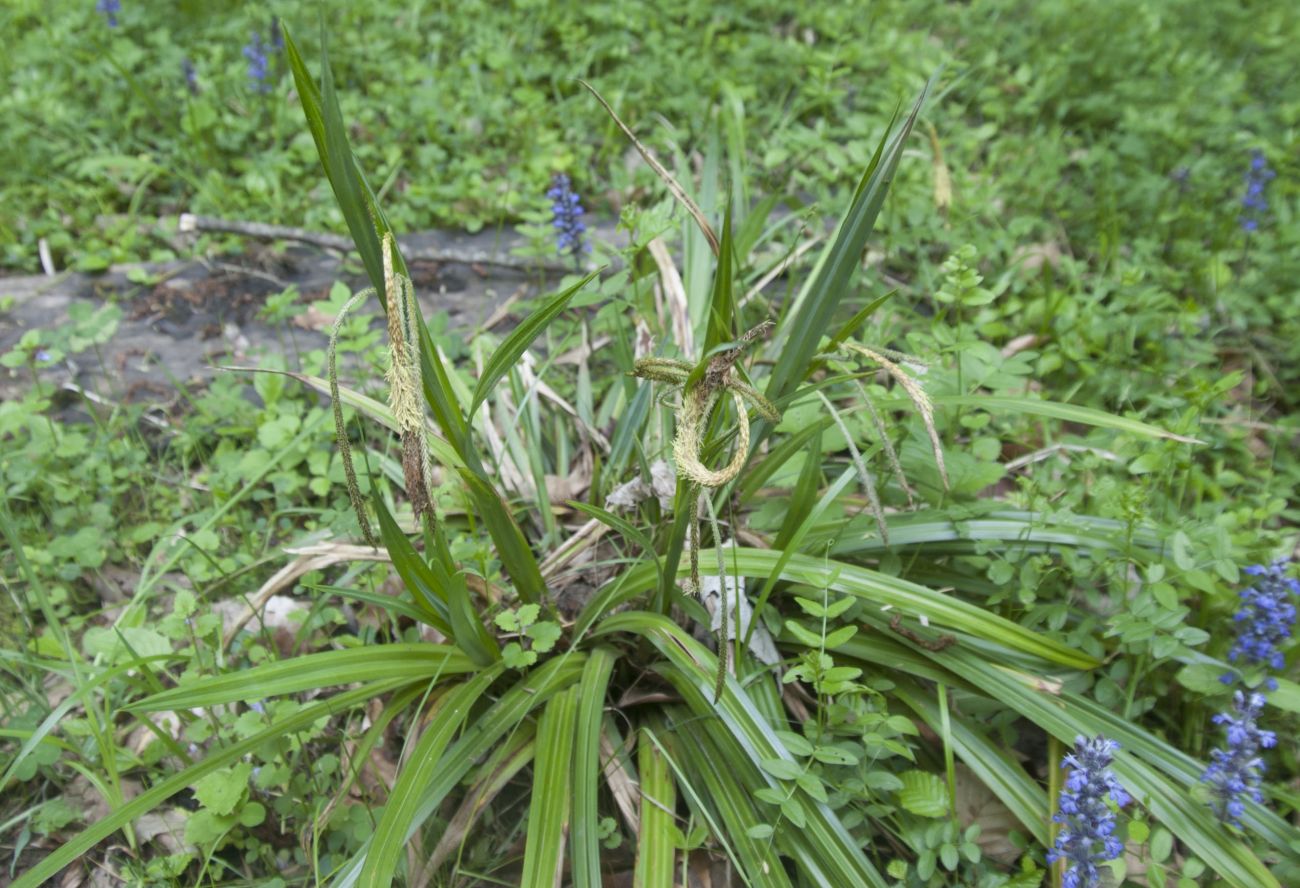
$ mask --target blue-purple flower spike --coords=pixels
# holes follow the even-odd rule
[[[1241,227],[1249,233],[1258,230],[1259,223],[1269,206],[1264,194],[1267,183],[1275,177],[1275,172],[1269,168],[1264,154],[1257,150],[1252,155],[1251,165],[1245,177],[1246,190],[1241,200],[1243,210],[1240,220]]]
[[[267,47],[260,33],[254,32],[250,43],[243,48],[243,54],[248,63],[248,76],[255,90],[259,92],[266,92],[270,90],[270,86],[267,81],[269,76],[269,67],[267,53]]]
[[[1229,662],[1253,666],[1261,665],[1274,670],[1281,670],[1286,663],[1280,647],[1291,635],[1296,619],[1296,609],[1291,597],[1300,593],[1300,582],[1285,575],[1287,560],[1283,559],[1266,566],[1255,566],[1244,568],[1246,573],[1257,578],[1253,585],[1240,593],[1241,605],[1234,615],[1237,638],[1228,655]],[[1275,680],[1269,678],[1268,687],[1275,688]],[[1226,675],[1225,680],[1231,681],[1232,675]]]
[[[1256,723],[1265,703],[1264,695],[1254,692],[1247,694],[1240,690],[1234,693],[1234,707],[1238,717],[1223,713],[1214,716],[1214,722],[1226,726],[1227,749],[1213,749],[1211,763],[1201,779],[1211,787],[1214,811],[1221,820],[1238,825],[1245,812],[1244,798],[1249,798],[1256,802],[1262,802],[1261,781],[1265,766],[1259,755],[1261,749],[1276,746],[1275,732],[1260,729]]]
[[[182,60],[182,74],[187,88],[191,95],[198,96],[200,92],[197,76],[197,71],[192,61],[187,57]]]
[[[99,0],[96,4],[96,11],[105,16],[107,27],[114,28],[118,26],[118,22],[117,15],[120,11],[121,7],[120,0]]]
[[[591,250],[585,238],[586,227],[581,218],[584,213],[579,197],[572,187],[569,177],[561,172],[553,175],[551,187],[545,194],[552,202],[553,224],[556,231],[558,250],[562,255],[566,254],[576,257]]]
[[[1119,744],[1100,736],[1090,740],[1080,735],[1076,740],[1073,754],[1067,755],[1061,765],[1072,769],[1059,798],[1059,811],[1052,819],[1062,825],[1054,848],[1048,851],[1047,862],[1065,861],[1062,888],[1096,888],[1101,878],[1099,864],[1119,857],[1124,851],[1123,843],[1115,836],[1116,816],[1106,799],[1123,808],[1130,798],[1109,769]]]

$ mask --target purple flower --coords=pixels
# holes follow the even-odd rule
[[[1119,807],[1126,805],[1130,798],[1109,769],[1119,744],[1100,736],[1091,740],[1078,736],[1073,754],[1065,756],[1061,766],[1072,768],[1059,799],[1059,811],[1052,819],[1062,826],[1053,849],[1047,851],[1048,864],[1064,859],[1066,866],[1062,882],[1063,888],[1096,888],[1101,878],[1098,864],[1119,857],[1123,852],[1123,844],[1114,834],[1116,826],[1115,813],[1107,802],[1108,797]]]
[[[259,92],[269,92],[270,86],[267,81],[269,76],[269,67],[267,53],[267,47],[260,33],[254,32],[250,43],[243,48],[243,54],[248,63],[248,76],[255,90]]]
[[[577,257],[582,253],[590,251],[590,245],[585,239],[586,225],[580,220],[584,213],[579,196],[573,191],[569,176],[558,172],[553,176],[551,188],[546,192],[546,196],[552,201],[553,225],[556,231],[558,249],[561,254],[568,254]]]
[[[1267,566],[1252,566],[1244,569],[1247,574],[1258,578],[1253,585],[1240,593],[1241,605],[1234,615],[1237,638],[1228,655],[1229,662],[1242,662],[1247,665],[1263,665],[1270,669],[1281,670],[1286,663],[1280,647],[1291,635],[1296,618],[1296,609],[1291,599],[1293,595],[1300,594],[1300,582],[1284,575],[1289,561],[1281,559]],[[1270,688],[1276,687],[1275,680],[1269,679]]]
[[[122,12],[122,5],[121,0],[100,0],[95,5],[95,12],[104,13],[104,21],[107,22],[109,27],[117,27],[117,13]]]
[[[187,57],[182,60],[182,72],[187,88],[192,96],[199,96],[199,88],[196,68],[190,59]]]
[[[1238,825],[1245,812],[1244,796],[1258,803],[1263,800],[1260,784],[1265,765],[1259,755],[1260,749],[1276,746],[1276,735],[1257,726],[1256,721],[1265,703],[1265,696],[1254,692],[1247,695],[1239,689],[1234,695],[1234,707],[1238,717],[1225,713],[1215,714],[1213,721],[1226,727],[1227,749],[1213,749],[1211,763],[1202,777],[1202,782],[1210,785],[1213,797],[1211,804],[1220,820]]]
[[[96,11],[104,15],[106,19],[107,27],[114,28],[118,26],[118,22],[117,15],[121,10],[120,0],[99,0],[96,4]]]
[[[47,363],[53,360],[53,355],[48,351],[44,349],[38,349],[35,354],[35,360],[39,363]]]
[[[1260,220],[1269,206],[1264,194],[1266,184],[1275,177],[1275,172],[1268,167],[1267,160],[1263,152],[1257,150],[1253,152],[1250,167],[1245,177],[1246,189],[1241,201],[1243,210],[1240,220],[1241,227],[1248,232],[1257,231]]]
[[[270,46],[277,52],[284,50],[284,39],[279,20],[277,16],[272,16],[270,27]]]

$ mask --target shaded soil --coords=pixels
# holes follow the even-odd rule
[[[243,254],[151,265],[119,266],[106,273],[0,278],[0,354],[9,351],[29,329],[54,329],[69,323],[69,312],[80,303],[95,309],[109,301],[121,307],[123,316],[113,337],[96,352],[88,351],[39,370],[44,379],[62,385],[71,383],[124,400],[160,402],[175,396],[177,385],[202,385],[224,366],[244,363],[248,355],[284,350],[291,336],[294,350],[306,350],[325,346],[330,318],[319,317],[287,330],[283,320],[272,325],[259,316],[268,297],[296,285],[301,309],[326,298],[336,280],[356,290],[369,285],[358,260],[300,244],[278,250],[252,244]],[[555,282],[557,273],[456,260],[456,256],[490,253],[508,261],[511,249],[524,240],[515,232],[426,232],[402,239],[403,248],[445,254],[445,260],[414,260],[409,267],[425,315],[446,310],[454,327],[472,327],[480,324],[511,297],[528,298]],[[30,370],[0,368],[0,400],[14,397],[31,384]],[[288,354],[285,361],[292,368],[295,356]]]

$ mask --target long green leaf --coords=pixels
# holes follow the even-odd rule
[[[11,779],[28,756],[58,725],[65,715],[75,707],[83,704],[84,699],[97,688],[124,674],[140,668],[144,664],[182,658],[180,654],[162,654],[135,659],[105,670],[94,676],[83,676],[77,690],[52,709],[37,727],[27,736],[18,752],[8,763],[0,782],[0,792],[7,788]]]
[[[393,432],[400,433],[401,429],[388,405],[345,386],[339,386],[340,398],[344,404],[380,423]],[[331,392],[328,380],[321,377],[292,371],[238,366],[227,366],[219,369],[233,372],[268,373],[290,377],[328,396]],[[465,467],[466,463],[448,442],[433,432],[430,424],[426,423],[427,437],[431,454],[440,464],[453,468]]]
[[[544,704],[579,679],[586,661],[586,654],[571,651],[549,659],[523,678],[485,711],[468,722],[460,738],[450,746],[442,757],[439,768],[424,792],[418,809],[403,840],[408,839],[435,811],[482,757],[485,751],[492,748],[507,734],[516,730],[533,709]],[[344,866],[333,882],[334,888],[350,888],[356,883],[372,840],[367,840],[356,856]]]
[[[736,338],[740,331],[735,328],[737,323],[733,273],[734,251],[731,205],[729,200],[724,215],[724,222],[707,318],[706,333],[702,355],[707,356],[713,349]],[[695,372],[702,372],[706,362],[702,361]]]
[[[448,608],[446,585],[438,583],[438,578],[428,564],[418,553],[392,517],[379,490],[376,486],[372,498],[380,531],[380,538],[398,575],[423,614],[423,619],[454,640],[456,636],[451,625]]]
[[[772,544],[774,549],[790,549],[790,541],[809,517],[818,498],[817,493],[820,486],[822,475],[821,455],[822,451],[822,427],[818,422],[812,425],[814,433],[809,440],[804,463],[797,482],[790,495],[787,511],[780,530]]]
[[[647,534],[627,520],[600,507],[585,503],[569,500],[566,505],[587,515],[616,530],[647,552],[653,552],[653,543]]]
[[[932,402],[937,405],[971,407],[985,410],[995,414],[999,412],[1022,413],[1057,419],[1068,422],[1125,432],[1146,437],[1164,438],[1191,444],[1205,444],[1200,440],[1166,431],[1150,424],[1088,407],[1033,398],[984,395],[949,395],[933,397]]]
[[[458,675],[473,671],[475,666],[463,652],[451,646],[429,643],[398,643],[317,653],[261,665],[223,675],[207,677],[151,696],[125,707],[131,711],[163,711],[211,706],[236,701],[254,700],[351,683],[391,679],[404,682]]]
[[[546,586],[535,557],[521,531],[495,489],[481,476],[465,468],[460,472],[471,498],[489,531],[503,565],[521,599],[527,603],[540,603],[546,598]]]
[[[286,50],[301,102],[326,173],[376,292],[385,293],[381,237],[392,229],[365,180],[347,140],[346,130],[334,90],[332,75],[322,36],[322,86],[317,89],[290,35],[286,32]],[[448,372],[424,323],[417,325],[424,394],[438,424],[466,468],[461,476],[474,478],[469,484],[472,501],[483,518],[500,556],[525,601],[540,601],[545,593],[534,554],[523,544],[520,531],[487,478],[480,459],[470,439],[467,422],[459,404]],[[394,243],[392,259],[396,273],[409,277],[404,261]]]
[[[260,748],[269,741],[305,728],[320,719],[340,712],[400,687],[407,680],[399,678],[379,681],[342,693],[330,699],[307,706],[267,727],[248,738],[211,753],[204,760],[169,777],[132,799],[101,820],[76,835],[19,877],[11,888],[38,888],[99,843],[166,800],[204,777],[238,760]]]
[[[660,615],[641,612],[624,612],[606,619],[594,634],[630,632],[645,636],[669,662],[654,667],[674,686],[697,716],[721,719],[727,743],[733,743],[755,774],[760,774],[764,784],[781,790],[789,789],[761,768],[760,763],[771,758],[795,762],[742,687],[730,675],[726,676],[722,695],[716,705],[712,702],[718,659],[682,629]],[[830,809],[806,795],[802,789],[794,789],[791,799],[802,811],[806,827],[786,837],[790,849],[815,884],[862,886],[884,888],[887,884]],[[740,763],[728,757],[734,768]]]
[[[691,811],[706,824],[746,885],[785,888],[790,882],[771,842],[755,838],[755,831],[768,823],[754,809],[752,797],[738,781],[722,778],[716,763],[724,757],[721,753],[708,751],[708,739],[702,725],[689,710],[681,706],[667,707],[664,714],[668,721],[657,731],[649,734],[674,772],[678,787]]]
[[[850,284],[895,174],[906,142],[932,85],[932,81],[926,85],[900,130],[886,149],[887,136],[881,142],[872,161],[859,183],[852,202],[841,222],[837,235],[795,308],[786,318],[773,339],[781,348],[765,393],[774,402],[795,390],[804,377],[822,336],[827,334],[839,303],[850,291]],[[757,447],[764,435],[757,434],[753,446]]]
[[[639,888],[674,888],[674,838],[676,797],[675,788],[665,757],[657,747],[648,731],[643,728],[638,737],[638,766],[640,778],[640,826],[633,884]],[[725,227],[723,243],[728,242]]]
[[[1015,651],[1074,669],[1091,669],[1097,665],[1096,659],[1061,642],[1049,638],[953,596],[850,563],[797,554],[790,556],[778,575],[780,580],[829,589],[862,598],[880,606],[888,606],[906,614],[926,617],[931,623],[969,634]],[[642,563],[620,575],[616,594],[610,594],[613,584],[599,591],[588,607],[607,611],[643,592],[653,583],[654,566]],[[770,576],[785,552],[735,547],[726,549],[725,558],[739,576],[763,578]],[[717,557],[712,550],[701,550],[701,564]],[[684,573],[687,567],[678,565],[678,575]]]
[[[570,813],[570,772],[572,761],[578,688],[570,688],[555,696],[546,706],[538,726],[534,775],[529,807],[527,836],[521,884],[538,888],[560,888],[565,843]]]
[[[573,814],[572,827],[571,881],[575,888],[601,888],[600,851],[598,796],[602,773],[600,751],[600,740],[608,682],[617,656],[611,648],[598,647],[590,654],[579,685],[572,779]]]
[[[1047,796],[1040,785],[1030,777],[1006,749],[994,743],[982,732],[973,727],[965,717],[953,716],[950,727],[952,743],[956,756],[969,766],[976,777],[996,795],[1033,837],[1042,845],[1049,844],[1047,826],[1049,815]],[[941,717],[937,706],[929,696],[911,682],[898,676],[892,693],[917,713],[933,731],[939,732]]]
[[[1233,888],[1281,888],[1278,882],[1247,846],[1236,840],[1218,824],[1207,807],[1190,799],[1189,789],[1198,779],[1180,771],[1184,755],[1140,728],[1076,696],[1052,691],[1051,686],[1040,678],[990,664],[984,656],[956,645],[940,651],[921,651],[924,656],[947,668],[963,684],[978,688],[980,692],[1014,710],[1069,746],[1077,736],[1104,734],[1122,746],[1112,768],[1126,789]],[[853,652],[868,660],[895,669],[906,664],[882,646],[855,645],[855,640],[840,649],[841,654]],[[1270,823],[1259,807],[1250,802],[1246,821],[1252,826]],[[1270,841],[1287,836],[1294,840],[1294,829],[1263,833]],[[1274,846],[1293,858],[1296,853],[1286,845]]]
[[[307,68],[288,27],[282,27],[286,54],[301,104],[325,172],[371,281],[377,292],[384,292],[380,239],[375,227],[380,224],[387,231],[386,221],[371,218],[362,194],[367,189],[347,143],[333,85],[324,36],[322,32],[322,84],[319,88]]]
[[[374,839],[359,879],[359,884],[368,888],[391,885],[400,860],[408,827],[416,815],[423,792],[437,771],[443,752],[467,717],[473,705],[502,671],[498,667],[483,671],[467,682],[451,690],[437,705],[436,713],[410,755],[405,766],[397,777],[374,833]]]
[[[1085,552],[1092,550],[1127,553],[1136,558],[1149,559],[1160,556],[1165,546],[1164,540],[1154,528],[1084,515],[1070,515],[1067,519],[1052,520],[1040,513],[1006,510],[992,511],[985,515],[964,520],[954,520],[941,511],[926,511],[888,516],[890,542],[887,547],[879,538],[868,538],[861,534],[846,534],[832,549],[834,555],[857,554],[903,548],[922,548],[929,552],[958,553],[971,552],[982,543],[995,541],[1030,552],[1049,551],[1055,548],[1067,547]]]
[[[489,358],[474,391],[468,414],[473,417],[479,406],[500,379],[509,371],[532,342],[556,316],[565,309],[574,295],[599,274],[599,271],[593,271],[569,287],[545,301],[511,332]]]

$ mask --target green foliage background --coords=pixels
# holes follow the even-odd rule
[[[393,568],[309,572],[299,587],[312,606],[290,641],[251,631],[224,654],[216,603],[245,594],[282,565],[281,544],[355,533],[324,405],[282,376],[255,376],[256,407],[233,377],[191,397],[185,428],[161,443],[131,406],[64,423],[42,385],[0,407],[6,619],[4,741],[22,745],[0,784],[13,788],[14,853],[85,826],[83,846],[193,785],[185,853],[131,855],[132,875],[144,884],[246,878],[286,866],[303,884],[335,874],[380,883],[401,868],[401,842],[468,778],[513,788],[451,865],[459,877],[492,864],[497,847],[523,847],[519,872],[540,885],[565,853],[561,821],[574,817],[574,880],[599,878],[600,852],[629,841],[646,884],[670,884],[675,851],[730,839],[747,873],[852,873],[871,884],[1037,886],[1054,773],[1040,774],[1074,733],[1104,730],[1124,743],[1120,778],[1145,792],[1124,825],[1151,885],[1251,885],[1297,878],[1294,720],[1300,688],[1285,678],[1269,709],[1286,741],[1272,757],[1271,814],[1254,811],[1246,836],[1216,829],[1194,802],[1200,765],[1220,738],[1205,726],[1226,695],[1217,679],[1242,568],[1294,547],[1300,325],[1294,307],[1300,236],[1295,216],[1300,16],[1286,4],[1207,2],[777,4],[773,2],[280,4],[314,76],[321,56],[310,17],[325,19],[341,116],[319,146],[307,128],[285,54],[273,55],[269,91],[250,84],[241,50],[253,31],[268,36],[271,11],[245,4],[124,5],[115,30],[87,3],[13,1],[3,7],[0,263],[30,273],[43,237],[59,266],[94,271],[113,263],[173,258],[173,218],[183,211],[345,232],[347,218],[374,280],[380,228],[483,227],[545,220],[543,188],[557,169],[573,175],[590,209],[640,232],[669,227],[662,185],[576,80],[588,79],[701,199],[717,227],[736,214],[736,266],[716,276],[691,222],[676,230],[699,339],[714,345],[774,313],[778,344],[749,370],[785,395],[803,383],[813,348],[861,305],[877,306],[857,338],[931,359],[924,376],[951,483],[937,473],[925,417],[885,379],[837,377],[768,430],[771,454],[730,490],[749,530],[782,546],[740,549],[732,564],[766,588],[760,610],[816,704],[812,718],[788,720],[775,683],[728,681],[715,701],[713,655],[668,618],[672,588],[685,534],[685,490],[672,518],[651,502],[625,519],[601,514],[601,496],[667,446],[673,415],[636,382],[628,318],[654,319],[647,266],[633,244],[626,272],[547,302],[512,337],[448,335],[439,319],[425,333],[426,388],[451,480],[434,495],[447,522],[409,542],[383,493],[403,482],[380,406],[359,401],[372,475],[365,480]],[[543,480],[568,470],[578,438],[534,403],[512,417],[495,392],[486,403],[538,488],[536,501],[498,497],[479,427],[461,414],[493,386],[527,402],[517,358],[535,337],[553,355],[591,332],[611,337],[592,373],[543,370],[586,421],[615,431],[585,508],[618,533],[620,578],[565,627],[536,609],[538,562],[562,539]],[[893,114],[938,69],[937,85],[911,138],[885,157],[899,168],[866,246],[829,252],[847,286],[814,291],[822,322],[790,331],[789,296],[736,308],[735,295],[796,239],[870,203],[855,191]],[[413,751],[385,806],[350,799],[339,744],[411,718]],[[600,741],[626,729],[625,763],[682,823],[644,807],[641,832],[624,835],[592,770]],[[955,815],[958,758],[1017,820],[1011,863],[992,864]],[[35,372],[40,351],[91,355],[119,317],[113,305],[60,331],[35,331],[0,359],[8,373]],[[345,324],[340,349],[358,359],[357,386],[382,400],[383,346],[370,316]],[[954,650],[905,643],[877,608],[884,602],[963,636]],[[1255,151],[1277,171],[1258,232],[1239,226],[1244,175]],[[203,706],[208,713],[146,745],[124,741],[148,714]],[[885,546],[854,482],[861,462],[878,474],[891,537]],[[81,774],[116,813],[92,827],[66,796]],[[344,191],[346,140],[387,219]],[[657,708],[622,708],[644,665],[671,698]],[[102,576],[113,566],[137,572],[124,605],[101,607]],[[1001,753],[1030,737],[1048,744],[1027,766]],[[890,419],[888,436],[853,409],[871,396]],[[359,626],[340,598],[381,608],[383,620]],[[364,730],[348,713],[372,697],[386,702]],[[321,702],[301,695],[345,680],[369,681]],[[425,701],[453,715],[415,736]],[[857,364],[823,353],[814,370],[850,374]],[[310,849],[269,835],[307,822]],[[152,787],[130,802],[121,777],[144,774]],[[300,357],[317,388],[326,362],[319,350]],[[317,308],[334,315],[352,295],[342,284]],[[70,703],[48,698],[51,676],[76,689]],[[444,629],[447,646],[422,642],[420,622]],[[601,721],[606,688],[626,725]],[[413,593],[396,601],[376,591],[386,578]],[[522,599],[491,601],[466,576]],[[913,490],[892,477],[885,437]],[[197,69],[197,95],[180,74],[185,58]],[[744,763],[720,779],[716,761]]]

